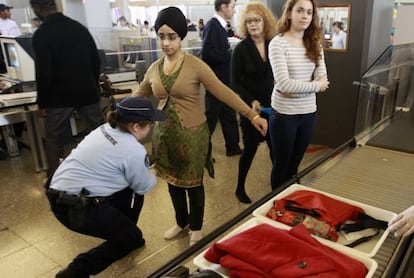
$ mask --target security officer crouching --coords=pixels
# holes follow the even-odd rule
[[[79,255],[64,269],[57,273],[55,277],[88,277],[102,271],[115,261],[125,256],[131,251],[144,245],[145,241],[141,232],[137,225],[138,218],[143,204],[144,196],[156,183],[156,178],[150,167],[148,156],[144,147],[139,141],[146,137],[154,122],[165,120],[165,115],[163,111],[155,109],[148,99],[140,97],[127,97],[116,105],[116,110],[108,112],[107,122],[88,134],[60,165],[54,174],[45,185],[52,212],[60,222],[68,228],[82,234],[98,237],[107,241],[85,253]]]

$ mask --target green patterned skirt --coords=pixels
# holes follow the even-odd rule
[[[198,126],[190,128],[183,128],[176,112],[174,106],[169,99],[164,109],[167,116],[166,121],[157,123],[154,127],[152,145],[153,143],[152,158],[159,176],[164,179],[169,183],[179,187],[190,187],[201,186],[205,164],[208,165],[209,174],[212,175],[212,169],[211,156],[209,152],[209,143],[210,137],[207,123],[205,122]]]

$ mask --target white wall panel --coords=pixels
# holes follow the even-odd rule
[[[413,19],[414,11],[414,5],[398,5],[397,15],[394,26],[395,26],[394,44],[405,44],[414,42],[414,34],[413,29],[414,17]]]

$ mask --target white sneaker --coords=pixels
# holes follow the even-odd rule
[[[198,242],[203,236],[203,235],[201,231],[202,230],[194,230],[196,231],[191,231],[190,240],[190,244],[189,242],[190,246],[191,246]]]
[[[168,230],[164,233],[163,237],[168,240],[173,238],[177,236],[179,233],[188,228],[188,224],[187,226],[183,228],[177,225],[174,225],[173,227]]]

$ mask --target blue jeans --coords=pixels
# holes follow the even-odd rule
[[[269,120],[269,131],[271,140],[273,163],[271,177],[272,190],[276,189],[297,174],[299,165],[311,140],[316,121],[316,113],[291,115],[281,114],[273,110]]]

